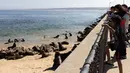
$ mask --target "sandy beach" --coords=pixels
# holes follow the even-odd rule
[[[11,60],[1,59],[0,62],[0,73],[52,73],[55,71],[51,70],[43,71],[45,70],[52,67],[53,65],[53,61],[55,53],[53,52],[52,52],[49,54],[51,55],[45,58],[41,58],[41,55],[27,56],[26,56],[23,58],[15,60]],[[36,45],[40,45],[39,46],[44,43],[44,44],[48,44],[52,42],[53,40],[53,42],[57,42],[68,41],[69,43],[69,45],[65,45],[63,46],[67,48],[67,50],[63,51],[61,51],[61,53],[65,53],[71,50],[74,44],[74,43],[78,43],[76,41],[76,36],[73,36],[68,39],[66,40],[62,38],[64,37],[56,39],[53,38],[49,39],[51,38],[46,39],[48,38],[41,40],[43,41],[36,43],[38,42],[34,42],[28,41],[16,43],[16,44],[18,47],[31,48]],[[0,43],[0,48],[3,49],[7,49],[7,47],[12,45],[13,43],[8,44],[4,44],[6,41],[5,42],[1,43],[3,42]]]

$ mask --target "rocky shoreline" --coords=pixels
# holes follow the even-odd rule
[[[69,49],[63,46],[71,44],[67,41],[57,42],[52,42],[49,44],[42,44],[39,46],[40,45],[36,45],[34,46],[29,48],[21,47],[17,46],[17,43],[20,42],[26,42],[26,40],[24,38],[20,39],[13,39],[15,40],[8,39],[8,40],[5,44],[13,43],[13,45],[11,46],[9,46],[5,49],[1,49],[0,52],[0,59],[14,60],[23,58],[23,57],[31,55],[33,56],[34,55],[41,55],[41,58],[43,58],[47,57],[51,55],[50,53],[54,52],[55,53],[53,61],[54,62],[52,67],[49,69],[54,70],[69,56],[69,55],[80,43],[91,31],[100,21],[105,15],[105,14],[103,15],[96,20],[96,22],[95,22],[91,25],[87,27],[82,31],[77,32],[77,43],[73,44],[73,45],[70,51],[63,53],[60,52]],[[66,33],[61,34],[64,35],[64,39],[69,39],[69,37],[73,36],[73,34],[69,32],[66,31]],[[53,39],[57,39],[61,36],[59,35],[57,35],[53,37]],[[45,35],[44,38],[46,38]]]

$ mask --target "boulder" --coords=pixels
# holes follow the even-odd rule
[[[83,37],[81,37],[77,36],[77,41],[80,42],[85,38]]]

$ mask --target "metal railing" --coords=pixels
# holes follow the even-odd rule
[[[107,39],[108,33],[108,29],[106,27],[102,27],[95,41],[89,54],[85,61],[85,62],[82,68],[81,69],[80,73],[103,73],[104,67],[105,53],[106,45],[107,41],[108,37]]]

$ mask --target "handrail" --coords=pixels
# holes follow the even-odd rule
[[[95,41],[89,54],[85,61],[85,62],[82,68],[81,69],[80,73],[103,73],[103,72],[104,68],[103,70],[104,66],[105,54],[106,43],[107,43],[108,29],[106,27],[102,27]]]

